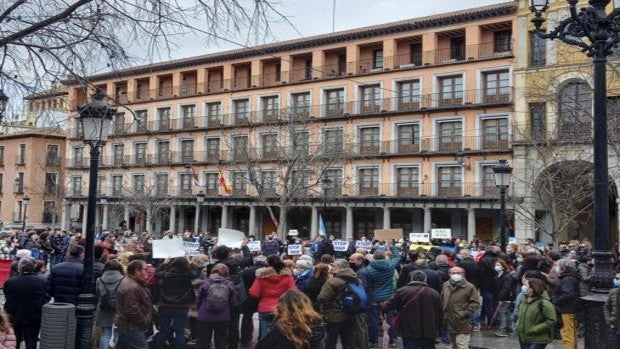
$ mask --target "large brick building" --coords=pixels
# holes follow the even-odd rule
[[[85,103],[96,88],[105,91],[118,109],[111,137],[103,150],[99,191],[103,198],[100,215],[103,228],[112,228],[125,219],[130,228],[141,231],[184,230],[214,231],[219,226],[234,228],[258,235],[276,230],[265,204],[272,206],[275,219],[283,202],[288,209],[286,229],[297,229],[304,235],[316,234],[319,214],[323,215],[328,233],[344,237],[363,235],[383,227],[402,228],[407,232],[422,232],[432,227],[451,228],[454,236],[492,238],[498,231],[499,198],[491,168],[500,159],[512,159],[511,145],[513,44],[516,32],[516,1],[260,46],[136,67],[89,77],[89,88],[77,84],[68,87],[70,109]],[[86,202],[88,171],[88,147],[83,145],[75,112],[72,116],[66,152],[68,193],[64,210],[82,216]],[[229,192],[219,183],[219,172],[231,186]],[[204,202],[197,202],[197,193],[204,192]],[[71,217],[66,214],[65,227]]]

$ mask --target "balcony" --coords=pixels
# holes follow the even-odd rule
[[[247,188],[245,187],[235,187],[233,184],[232,195],[237,196],[246,196],[247,194]]]
[[[197,127],[197,121],[195,117],[184,117],[179,120],[179,128],[182,129],[192,129]]]
[[[59,156],[55,155],[47,155],[46,158],[46,166],[51,167],[56,167],[60,166],[61,162],[61,160]]]
[[[123,187],[121,186],[113,186],[111,190],[111,196],[116,197],[123,197],[125,191]]]
[[[198,94],[198,84],[194,83],[187,83],[189,84],[184,84],[180,86],[176,86],[175,90],[175,94],[178,96],[183,97],[194,96]]]
[[[488,42],[475,45],[459,46],[422,52],[422,54],[413,57],[409,54],[399,55],[384,57],[384,66],[394,69],[409,69],[423,66],[458,63],[475,60],[492,59],[511,57],[513,53],[510,47],[503,48],[506,50],[498,50],[494,42]]]
[[[81,186],[80,188],[72,188],[71,192],[70,190],[71,196],[76,197],[83,196],[82,190]]]
[[[155,196],[161,197],[170,195],[169,194],[169,189],[167,185],[157,185],[155,189]]]
[[[17,154],[15,160],[15,164],[18,165],[25,165],[25,154]]]
[[[67,167],[69,168],[78,169],[82,169],[89,168],[90,166],[90,158],[86,158],[80,157],[82,158],[71,158],[69,159]]]

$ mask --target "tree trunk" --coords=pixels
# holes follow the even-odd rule
[[[288,230],[287,227],[287,219],[288,207],[284,206],[280,206],[279,209],[279,217],[278,234],[281,239],[285,239]]]

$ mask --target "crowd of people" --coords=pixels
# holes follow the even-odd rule
[[[319,236],[308,242],[292,236],[280,241],[274,232],[262,240],[260,250],[250,250],[249,245],[254,236],[244,240],[240,250],[217,244],[217,238],[203,235],[165,233],[164,238],[176,238],[200,243],[202,250],[193,256],[158,259],[152,257],[152,235],[121,231],[98,234],[96,243],[94,272],[96,280],[97,305],[94,329],[99,348],[177,348],[250,348],[258,336],[255,348],[334,349],[340,341],[343,349],[394,348],[398,340],[404,348],[434,348],[440,343],[459,349],[469,348],[471,333],[485,331],[499,337],[515,336],[523,349],[544,348],[555,339],[560,339],[564,349],[576,349],[585,324],[583,297],[590,291],[593,266],[588,241],[561,242],[554,248],[536,246],[532,241],[509,245],[504,252],[497,245],[451,239],[437,242],[436,246],[411,245],[403,240],[350,242],[346,250],[335,251],[333,237]],[[77,304],[82,288],[84,240],[81,235],[58,231],[11,233],[0,236],[0,248],[12,261],[11,277],[4,283],[5,313],[0,314],[0,349],[18,347],[22,341],[27,349],[36,348],[43,306],[50,301]],[[603,310],[612,342],[620,339],[620,269]],[[303,244],[302,255],[288,255],[287,245]],[[253,328],[256,312],[258,316],[258,329]]]

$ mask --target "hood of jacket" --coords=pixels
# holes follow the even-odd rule
[[[371,267],[380,271],[393,269],[393,266],[388,259],[381,259],[379,260],[374,260],[368,265]]]
[[[279,273],[272,267],[263,267],[265,268],[261,268],[257,269],[256,273],[256,277],[258,278],[265,279],[272,279],[276,281],[284,277],[291,276],[292,276],[292,271],[288,268],[283,268]]]
[[[357,274],[350,268],[346,268],[339,271],[334,275],[348,282],[356,282],[358,279]]]
[[[118,271],[112,270],[114,271],[107,271],[102,274],[100,278],[103,283],[106,284],[114,284],[120,281],[124,276]]]

